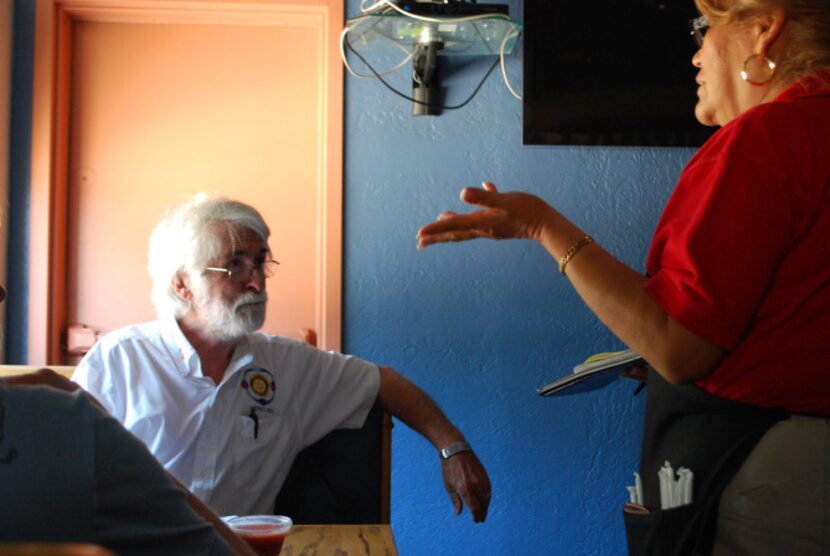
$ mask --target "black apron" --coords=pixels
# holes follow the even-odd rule
[[[654,370],[649,368],[646,409],[640,471],[643,487],[643,505],[649,509],[648,513],[624,512],[629,555],[667,556],[706,555],[711,553],[720,496],[757,443],[772,425],[789,416],[789,412],[732,402],[711,395],[694,385],[675,386],[667,382]],[[694,473],[692,504],[661,511],[658,471],[667,460],[675,470],[684,466]]]

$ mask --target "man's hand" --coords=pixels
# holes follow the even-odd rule
[[[474,522],[484,522],[487,516],[491,495],[491,485],[486,471],[473,451],[466,451],[454,455],[448,459],[441,461],[444,485],[453,503],[456,515],[460,514],[465,504],[472,514]]]
[[[387,366],[380,366],[380,386],[377,405],[425,437],[438,450],[464,440],[463,436],[447,418],[431,398],[410,381]],[[487,473],[474,453],[470,451],[463,451],[441,460],[444,485],[453,503],[457,515],[460,514],[465,503],[471,512],[475,522],[482,522],[486,519],[490,498],[491,487]]]

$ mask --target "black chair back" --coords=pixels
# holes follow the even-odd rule
[[[341,429],[333,431],[316,443],[308,447],[298,455],[275,502],[274,513],[290,516],[296,524],[318,523],[341,524],[389,523],[390,515],[391,433],[391,417],[382,410],[375,408],[369,413],[363,427],[359,429]]]

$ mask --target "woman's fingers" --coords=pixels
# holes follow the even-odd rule
[[[447,231],[436,231],[428,233],[419,233],[418,240],[418,248],[421,249],[435,243],[452,242],[459,242],[477,238],[484,237],[484,234],[478,230],[464,230],[452,229]]]
[[[444,211],[438,215],[437,220],[440,221],[444,220],[458,216],[458,213],[451,211]]]
[[[490,182],[483,182],[481,188],[464,188],[461,193],[461,199],[465,202],[483,208],[467,214],[461,214],[451,211],[444,211],[439,214],[436,221],[421,227],[417,236],[419,249],[435,243],[448,242],[458,242],[478,238],[502,239],[509,238],[533,238],[528,233],[528,226],[537,218],[541,206],[546,206],[536,197],[522,193],[499,193],[495,185]]]
[[[442,233],[458,231],[472,231],[478,228],[480,215],[480,211],[464,215],[461,215],[446,211],[441,213],[436,221],[425,225],[421,227],[418,233],[419,238],[431,235]]]
[[[499,201],[501,195],[492,184],[487,184],[490,186],[482,189],[468,187],[463,189],[460,194],[461,200],[467,203],[488,208],[496,208],[501,205]]]

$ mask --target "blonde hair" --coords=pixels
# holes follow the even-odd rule
[[[717,25],[744,22],[756,16],[780,9],[786,14],[786,21],[780,38],[783,48],[774,60],[777,65],[776,79],[786,83],[792,82],[806,75],[821,69],[830,69],[830,0],[695,0],[698,9],[712,25]]]

